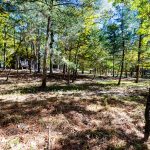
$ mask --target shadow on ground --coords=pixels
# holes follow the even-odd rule
[[[60,100],[60,101],[56,98],[49,98],[49,99],[38,101],[36,100],[19,103],[20,102],[4,102],[1,98],[0,103],[1,109],[0,118],[1,122],[0,123],[1,128],[9,126],[11,124],[16,125],[20,123],[24,123],[27,121],[31,120],[34,122],[38,122],[36,121],[40,118],[48,116],[48,117],[52,116],[54,117],[60,115],[64,115],[66,119],[70,122],[72,126],[77,125],[81,121],[80,118],[74,118],[74,116],[70,116],[71,112],[75,112],[72,114],[79,114],[84,117],[88,117],[89,120],[98,114],[101,114],[102,110],[98,112],[92,111],[86,109],[86,105],[96,103],[96,99],[95,101],[85,101],[85,105],[84,107],[83,103],[81,106],[79,102],[71,101],[65,101]],[[147,145],[143,144],[139,138],[134,134],[126,134],[121,128],[114,130],[116,129],[106,129],[102,127],[96,128],[91,126],[89,129],[80,131],[75,131],[75,133],[69,133],[69,129],[66,135],[67,135],[65,139],[60,139],[59,142],[60,146],[60,150],[86,150],[95,148],[95,149],[114,150],[130,149],[141,150],[148,150]],[[124,143],[117,143],[117,142],[116,138],[120,140],[120,139],[124,141]],[[88,125],[88,119],[84,124],[86,125],[84,126]],[[110,124],[106,121],[105,124],[107,126]],[[16,134],[17,135],[19,133],[15,132],[17,133],[12,133],[12,135]],[[115,104],[112,100],[111,105]],[[74,119],[76,119],[77,124],[76,124]],[[122,106],[123,104],[124,103],[119,104]],[[104,120],[107,118],[103,118]],[[64,125],[67,126],[67,124]],[[44,112],[42,111],[45,110]],[[62,132],[63,128],[61,131]]]
[[[139,150],[148,150],[148,149],[147,145],[143,143],[141,139],[139,139],[136,135],[132,134],[126,134],[122,129],[112,130],[114,129],[109,130],[111,129],[98,128],[100,129],[89,130],[78,132],[74,134],[69,135],[68,137],[64,139],[59,141],[60,142],[62,146],[61,149],[70,150],[85,150],[95,149],[120,150],[130,149]],[[124,143],[117,143],[117,139],[122,140],[124,140]]]
[[[14,90],[9,90],[1,91],[0,95],[1,94],[11,94],[15,92],[21,93],[22,94],[35,93],[42,92],[61,91],[74,91],[72,90],[82,91],[87,90],[92,91],[101,90],[101,88],[105,88],[109,87],[110,89],[110,85],[112,87],[116,85],[117,84],[113,84],[109,83],[111,84],[95,83],[84,83],[82,84],[73,84],[69,86],[67,85],[62,85],[54,84],[50,86],[48,86],[45,88],[44,89],[38,86],[33,86],[13,89]]]

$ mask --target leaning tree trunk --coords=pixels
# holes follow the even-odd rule
[[[142,35],[139,36],[139,40],[138,53],[138,62],[136,68],[136,81],[134,82],[138,83],[139,82],[140,70],[141,57],[141,53],[142,41]]]
[[[47,29],[46,44],[44,53],[43,62],[43,69],[42,82],[42,86],[40,87],[45,88],[46,87],[46,83],[47,73],[47,53],[49,49],[50,41],[50,35],[51,21],[51,17],[49,16],[48,18]]]

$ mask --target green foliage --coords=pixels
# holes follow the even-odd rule
[[[149,63],[148,58],[150,54],[148,45],[150,37],[149,14],[150,5],[148,0],[138,0],[133,1],[123,0],[114,0],[113,3],[112,8],[100,11],[101,6],[98,6],[99,2],[95,0],[89,0],[91,1],[84,0],[78,5],[71,3],[73,1],[69,1],[66,3],[62,3],[65,1],[48,0],[44,2],[39,0],[35,1],[20,1],[16,0],[10,3],[11,6],[15,6],[15,12],[6,11],[5,13],[1,12],[0,17],[0,60],[3,61],[4,47],[5,41],[7,44],[6,48],[7,66],[10,66],[15,54],[24,58],[32,59],[36,59],[37,41],[38,37],[40,40],[40,50],[41,58],[43,57],[46,41],[47,17],[51,16],[51,24],[50,33],[53,32],[55,38],[50,42],[53,46],[49,49],[48,54],[53,53],[53,63],[57,63],[61,65],[65,64],[72,69],[83,69],[87,70],[95,68],[103,70],[111,70],[114,68],[117,72],[120,68],[122,45],[122,39],[121,30],[123,30],[126,50],[125,55],[125,61],[126,69],[129,70],[137,65],[138,35],[143,35],[142,46],[142,60],[140,65],[148,67]],[[5,25],[7,29],[6,38],[4,38],[4,29]],[[51,58],[51,57],[50,54],[47,58],[49,63]]]

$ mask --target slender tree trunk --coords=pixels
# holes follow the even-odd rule
[[[77,59],[75,71],[74,77],[75,79],[74,80],[78,79],[77,78],[78,72],[78,59]]]
[[[122,10],[122,15],[121,26],[121,30],[122,34],[121,32],[122,36],[122,54],[121,67],[120,75],[118,83],[118,85],[120,85],[121,81],[124,68],[125,52],[125,46],[124,33],[124,19],[123,8]]]
[[[68,64],[68,74],[67,85],[70,85],[70,66]],[[71,49],[69,52],[69,61],[70,63],[71,55]]]
[[[69,87],[70,83],[70,66],[68,64],[68,77],[67,84]],[[71,50],[69,50],[69,63],[71,59]]]
[[[37,56],[38,54],[37,59],[37,69],[38,73],[40,73],[41,65],[40,67],[41,63],[41,59],[40,50],[41,45],[40,36],[40,30],[38,28],[38,31],[37,35],[38,33],[37,38]]]
[[[125,77],[128,78],[128,72],[127,67],[127,63],[125,63]]]
[[[116,42],[115,44],[116,38],[116,34],[117,33],[113,32],[113,40],[114,38],[113,47],[113,78],[115,75],[115,56],[116,44],[115,46]]]
[[[21,43],[23,40],[21,37],[21,32],[20,34],[20,38],[19,45],[16,51],[16,55],[17,67],[17,76],[18,76],[20,65],[20,59],[19,52],[18,51],[21,45]]]
[[[50,75],[54,74],[53,73],[53,50],[54,36],[54,32],[52,28],[51,30],[51,37],[50,50]]]
[[[121,81],[124,68],[124,64],[125,56],[125,44],[123,40],[123,45],[122,46],[123,50],[122,54],[121,67],[120,75],[118,83],[119,86],[121,82]]]
[[[54,39],[54,35],[53,24],[52,19],[51,17],[51,22],[50,35],[50,50],[49,48],[50,56],[50,67],[49,65],[50,69],[49,72],[50,70],[50,75],[54,74],[53,73],[53,47]],[[54,0],[51,0],[52,9],[51,10],[51,14],[53,11],[53,5],[54,1],[53,3]]]
[[[65,76],[66,70],[66,64],[63,64],[63,73]]]
[[[96,78],[97,68],[92,69],[94,70],[92,81],[93,80]]]
[[[46,44],[44,53],[43,62],[43,69],[42,84],[42,88],[45,88],[46,86],[47,71],[47,53],[49,49],[50,41],[50,34],[51,22],[51,18],[49,15],[47,25],[47,29]]]
[[[142,41],[142,35],[139,36],[139,40],[138,53],[138,62],[136,68],[136,81],[134,82],[138,83],[139,82],[140,70],[141,57],[141,53]]]
[[[37,51],[36,46],[33,40],[31,44],[32,45],[33,59],[33,64],[34,72],[36,72],[37,68]]]
[[[11,68],[10,68],[7,74],[6,81],[8,81],[10,73],[11,73]]]
[[[4,60],[3,67],[4,71],[6,68],[6,49],[7,45],[6,40],[7,40],[7,36],[6,25],[4,28],[4,43],[3,56],[3,62]]]
[[[130,76],[133,77],[133,68],[131,68],[130,71]]]
[[[113,78],[115,75],[115,57],[113,53]]]
[[[4,44],[4,63],[3,68],[5,71],[6,67],[6,41]]]
[[[15,25],[14,25],[14,39],[13,40],[14,40],[14,53],[16,53],[16,38],[15,39],[16,31],[15,31]],[[16,69],[16,68],[13,68]],[[14,67],[16,67],[14,66]]]
[[[31,75],[32,71],[32,54],[33,56],[32,51],[32,42],[31,45],[31,53],[30,58],[28,54],[28,67]]]
[[[29,64],[30,60],[29,57],[28,47],[26,47],[26,55],[28,63],[28,68],[30,68],[30,62]],[[30,71],[30,73],[31,73],[31,72]]]
[[[73,77],[72,82],[74,82],[76,80],[77,76],[78,62],[78,56],[79,46],[79,42],[77,48],[78,49],[76,49],[74,61],[75,65],[75,68],[73,72]]]
[[[143,65],[142,65],[141,78],[144,78],[144,70]]]
[[[84,74],[84,64],[83,62],[82,69],[82,74]]]

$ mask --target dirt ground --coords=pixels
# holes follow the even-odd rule
[[[48,82],[48,87],[44,90],[40,89],[41,79],[38,77],[27,77],[27,75],[15,77],[12,75],[7,82],[3,76],[0,79],[0,150],[42,150],[46,149],[59,150],[144,150],[149,149],[149,141],[146,143],[142,143],[144,123],[144,112],[146,99],[148,92],[148,88],[149,84],[147,80],[143,80],[138,84],[134,83],[134,79],[124,79],[120,87],[116,85],[117,81],[114,79],[105,79],[97,78],[93,81],[87,78],[79,79],[68,87],[63,80],[58,80],[50,79]]]

